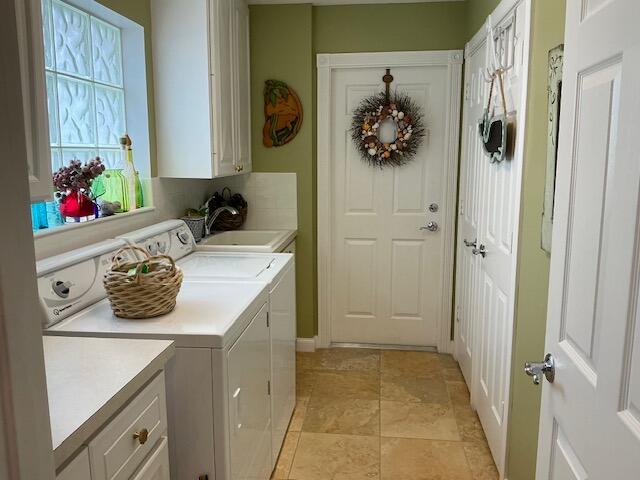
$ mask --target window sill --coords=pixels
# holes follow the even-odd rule
[[[130,212],[126,212],[106,217],[101,217],[91,221],[75,223],[67,223],[58,227],[44,229],[34,232],[34,239],[36,239],[44,237],[68,232],[73,230],[90,227],[94,225],[104,224],[103,223],[126,218],[138,215],[151,213],[155,211],[155,207],[152,206],[148,207],[143,207]]]

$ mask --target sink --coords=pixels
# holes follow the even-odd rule
[[[297,232],[293,230],[235,230],[217,233],[208,236],[201,240],[198,245],[197,250],[204,251],[237,252],[243,251],[248,252],[265,252],[269,253],[282,251],[294,238]]]

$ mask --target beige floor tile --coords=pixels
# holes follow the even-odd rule
[[[381,401],[381,435],[385,437],[418,438],[425,439],[458,441],[460,438],[452,407],[448,405],[421,403],[409,403]]]
[[[457,367],[445,368],[442,369],[442,374],[443,378],[447,381],[451,381],[464,382],[464,378],[460,368],[456,366]]]
[[[433,378],[428,377],[422,378],[420,377],[416,378],[409,376],[398,376],[382,375],[381,380],[381,399],[385,400],[403,402],[420,402],[446,404],[450,402],[446,385],[443,379],[439,377]]]
[[[468,406],[470,403],[470,397],[468,389],[465,382],[446,382],[447,387],[451,401],[455,405]]]
[[[486,443],[486,438],[477,413],[470,408],[472,407],[468,406],[454,406],[454,414],[458,428],[458,430],[461,440],[467,442],[478,443],[482,444]]]
[[[300,437],[289,478],[295,480],[374,480],[379,479],[380,458],[380,437],[354,436],[303,432]]]
[[[441,368],[458,368],[458,363],[451,354],[438,354],[438,358],[441,366],[443,367]]]
[[[288,431],[301,431],[303,423],[305,418],[310,397],[297,397],[296,401],[296,405],[289,425]]]
[[[383,350],[381,353],[381,373],[384,375],[394,375],[401,376],[403,375],[416,377],[423,376],[435,376],[440,370],[440,364],[438,358],[438,354],[430,352],[406,351],[398,350]]]
[[[296,450],[299,439],[300,433],[289,431],[286,435],[277,463],[271,478],[273,480],[285,480],[289,478],[289,474]]]
[[[380,359],[380,350],[362,349],[335,348],[322,350],[318,362],[320,369],[333,370],[362,371],[371,371],[375,372],[379,371]]]
[[[327,433],[358,435],[379,435],[380,417],[379,400],[347,399],[336,397],[312,397],[308,407],[302,430],[306,432]]]
[[[320,350],[315,352],[296,352],[296,370],[299,372],[309,370],[317,369],[321,355]]]
[[[299,397],[309,397],[313,390],[315,384],[317,380],[317,375],[312,371],[298,371],[296,374],[296,395]]]
[[[323,370],[315,373],[315,384],[313,390],[313,397],[339,397],[345,399],[357,399],[355,398],[375,400],[379,399],[380,389],[380,381],[378,372],[361,372],[347,371]]]
[[[465,444],[464,449],[468,464],[471,471],[473,480],[499,480],[499,474],[495,466],[490,450],[486,443],[476,443],[474,444]]]
[[[445,442],[415,439],[393,438],[381,438],[381,480],[472,480],[471,474],[465,456],[463,445],[458,442]]]

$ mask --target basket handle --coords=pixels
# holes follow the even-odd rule
[[[231,200],[232,195],[231,191],[229,187],[224,187],[221,193],[221,195],[226,204]],[[225,190],[228,194],[228,198],[225,198]]]
[[[112,268],[117,268],[121,267],[121,256],[124,252],[129,251],[137,251],[142,252],[147,259],[151,258],[150,254],[144,249],[140,247],[136,246],[127,246],[118,250],[114,255],[112,259]]]

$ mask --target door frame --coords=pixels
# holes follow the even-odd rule
[[[463,51],[459,50],[435,51],[381,52],[365,53],[317,54],[317,219],[318,329],[317,347],[325,348],[331,345],[331,316],[333,300],[330,287],[333,277],[331,241],[333,237],[333,200],[331,194],[331,110],[332,100],[331,79],[333,70],[369,67],[390,68],[408,66],[440,66],[447,67],[448,83],[448,100],[445,150],[443,176],[446,180],[443,190],[442,210],[448,213],[443,219],[442,233],[445,245],[442,260],[442,272],[443,300],[441,316],[442,320],[438,326],[437,347],[439,352],[452,353],[454,345],[451,336],[455,239],[456,206],[459,148]]]

